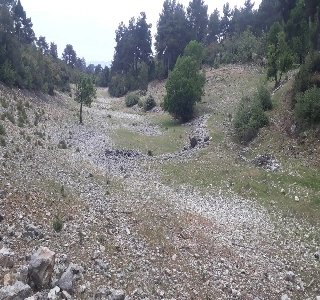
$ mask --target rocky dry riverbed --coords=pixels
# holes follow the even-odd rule
[[[16,120],[14,124],[7,117],[0,121],[6,130],[0,151],[0,299],[254,299],[320,299],[319,244],[308,236],[316,230],[300,220],[267,211],[253,200],[242,198],[231,192],[225,194],[210,185],[204,192],[191,185],[176,185],[164,180],[158,167],[171,161],[183,164],[189,161],[201,162],[200,150],[210,145],[210,134],[206,125],[209,116],[205,115],[186,125],[185,147],[173,153],[151,156],[136,149],[119,149],[111,136],[119,129],[124,128],[141,135],[154,136],[167,134],[163,128],[150,122],[152,114],[137,113],[134,109],[128,110],[117,100],[106,97],[102,89],[92,108],[84,110],[84,125],[78,125],[77,114],[78,108],[72,99],[64,95],[52,97],[34,94],[1,86],[1,97],[8,105],[0,105],[0,115],[10,113]],[[23,125],[17,126],[22,109],[26,115]],[[23,108],[15,108],[20,100]],[[154,114],[164,114],[160,110]],[[305,233],[297,236],[297,231]]]

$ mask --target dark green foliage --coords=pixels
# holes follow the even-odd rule
[[[191,40],[184,50],[184,57],[189,56],[198,63],[199,68],[199,70],[201,66],[204,58],[204,50],[202,44],[194,40],[192,42]]]
[[[0,146],[5,147],[6,147],[6,142],[4,138],[2,137],[0,137]]]
[[[68,65],[74,67],[76,64],[77,60],[77,56],[75,50],[74,50],[72,45],[68,44],[67,44],[65,48],[63,53],[62,54],[62,58],[65,62]]]
[[[193,0],[189,2],[189,5],[187,9],[187,17],[189,22],[189,26],[191,27],[192,34],[191,38],[197,41],[202,42],[205,40],[206,32],[207,32],[208,18],[208,6],[204,4],[204,0]]]
[[[6,84],[10,87],[13,87],[14,83],[15,85],[16,77],[16,73],[12,67],[11,62],[7,60],[3,63],[3,64],[0,69],[0,79]]]
[[[148,150],[147,153],[148,156],[153,156],[153,151],[152,150]]]
[[[96,89],[93,82],[93,78],[91,76],[83,74],[84,75],[81,75],[76,85],[75,98],[74,98],[76,102],[80,103],[80,110],[79,121],[81,125],[82,123],[82,109],[83,105],[86,106],[90,107],[94,97],[95,99],[96,97]]]
[[[120,97],[126,94],[127,90],[125,86],[124,79],[119,73],[111,78],[111,80],[109,84],[109,94],[114,97]]]
[[[0,125],[0,135],[6,135],[6,132],[5,128],[1,123]]]
[[[302,94],[298,96],[297,102],[295,106],[295,116],[301,130],[308,129],[315,125],[320,125],[320,88],[313,87]]]
[[[56,232],[60,232],[62,230],[63,226],[63,222],[60,216],[58,215],[56,215],[54,220],[53,223],[53,227]]]
[[[156,103],[152,95],[149,95],[143,104],[143,107],[144,111],[148,111],[152,109],[156,106]]]
[[[8,108],[9,107],[9,103],[7,102],[5,98],[1,98],[0,101],[3,108]]]
[[[220,16],[219,11],[218,9],[214,9],[216,10],[210,15],[208,25],[207,31],[208,31],[205,42],[206,42],[206,45],[209,45],[214,42],[217,42],[219,38],[220,32]]]
[[[139,89],[143,91],[147,91],[148,87],[148,65],[146,63],[142,62],[140,68],[138,78],[139,85]]]
[[[2,114],[1,119],[5,120],[6,117],[12,124],[15,124],[15,119],[13,115],[9,112],[4,112],[6,113]]]
[[[95,81],[97,86],[102,87],[107,87],[109,83],[109,77],[110,71],[108,67],[106,65],[105,68],[100,70],[98,68],[98,73],[96,75],[96,81]]]
[[[302,64],[298,73],[295,78],[293,90],[294,94],[299,93],[303,93],[313,86],[316,86],[320,88],[320,55],[317,51],[313,51],[306,57],[305,62],[306,63]]]
[[[243,144],[247,144],[251,141],[258,135],[259,129],[263,127],[268,124],[268,118],[263,109],[262,106],[256,98],[244,97],[241,101],[237,109],[234,120],[233,125],[235,133],[236,139]]]
[[[178,57],[174,70],[170,74],[166,86],[167,93],[162,104],[163,109],[167,111],[176,118],[184,122],[189,120],[193,117],[194,111],[194,106],[196,102],[200,102],[203,94],[203,89],[205,82],[205,77],[203,74],[199,74],[199,67],[198,62],[189,56]]]
[[[126,96],[125,100],[125,104],[127,107],[131,107],[137,104],[140,99],[138,95],[139,94],[134,93],[130,93]]]
[[[157,23],[157,33],[155,37],[155,47],[158,59],[162,59],[164,64],[167,77],[168,70],[172,70],[179,55],[182,55],[185,47],[189,43],[192,38],[192,32],[190,28],[186,13],[182,4],[178,3],[174,0],[165,0],[163,4],[163,8]]]
[[[264,84],[260,84],[256,93],[251,97],[244,97],[241,101],[237,109],[233,124],[234,129],[237,140],[243,144],[247,144],[251,141],[258,135],[259,129],[263,127],[269,123],[267,115],[265,114],[265,110],[269,110],[272,109],[272,104],[270,92]]]
[[[261,104],[262,107],[264,111],[269,110],[271,110],[273,105],[272,104],[271,96],[270,92],[267,87],[263,84],[260,84],[258,88],[258,90],[255,96]]]
[[[292,52],[285,40],[285,34],[280,24],[276,23],[271,27],[268,38],[269,43],[267,55],[267,78],[275,80],[275,87],[278,87],[281,81],[281,78],[283,74],[290,70],[293,64],[293,57]]]

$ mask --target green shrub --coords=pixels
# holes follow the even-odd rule
[[[255,99],[248,97],[244,97],[241,101],[237,109],[235,116],[233,125],[236,137],[238,141],[244,144],[248,144],[251,141],[258,135],[259,129],[263,127],[269,123],[268,118],[263,109],[261,103]]]
[[[144,111],[148,111],[155,107],[156,105],[156,103],[152,95],[149,95],[146,100],[143,104],[143,107]]]
[[[125,101],[125,103],[127,107],[131,107],[137,104],[140,98],[139,97],[136,93],[130,93],[126,96]]]
[[[63,226],[63,222],[60,217],[61,216],[56,215],[54,220],[53,223],[53,227],[56,232],[60,232],[62,230]]]
[[[24,126],[24,121],[25,121],[23,117],[20,115],[18,119],[18,127],[23,128]]]
[[[5,128],[1,123],[0,125],[0,135],[6,135],[6,132]]]
[[[270,92],[265,85],[261,84],[260,84],[258,88],[258,90],[255,96],[255,97],[259,98],[257,100],[261,103],[263,110],[271,110],[272,108],[272,103],[271,96]]]
[[[16,106],[18,111],[21,112],[23,109],[23,104],[21,100],[19,100]]]
[[[147,152],[148,156],[153,156],[153,151],[152,150],[148,150]]]
[[[6,142],[4,138],[2,136],[0,139],[0,146],[5,147],[6,146]]]
[[[142,108],[144,104],[142,100],[140,99],[139,98],[138,105],[141,109]]]
[[[7,102],[5,98],[1,98],[0,101],[3,108],[8,108],[9,107],[9,103]]]
[[[14,117],[11,113],[7,112],[6,113],[6,118],[13,124],[15,124],[15,118]]]
[[[297,98],[297,102],[295,106],[295,116],[298,123],[301,129],[307,129],[315,125],[320,124],[320,88],[314,87],[309,89],[304,93],[299,95]]]
[[[320,68],[320,55],[317,51],[309,53],[305,59],[305,63],[301,65],[300,69],[298,73],[295,78],[295,80],[293,86],[293,90],[294,94],[303,93],[310,88],[314,86],[316,86],[320,88],[320,81],[319,76]]]

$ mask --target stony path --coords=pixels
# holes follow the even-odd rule
[[[73,115],[75,111],[71,100],[67,100],[63,106],[57,106],[53,103],[35,103],[46,111],[37,129],[45,132],[47,139],[41,142],[43,146],[36,146],[25,141],[20,129],[6,121],[13,143],[7,143],[7,151],[11,152],[1,170],[2,209],[6,217],[1,224],[1,246],[11,249],[15,254],[14,268],[1,267],[1,280],[15,279],[27,262],[24,258],[41,246],[45,246],[56,252],[57,256],[54,277],[58,278],[71,262],[82,266],[84,270],[82,276],[75,284],[74,299],[106,299],[112,288],[124,290],[129,299],[313,299],[320,294],[319,265],[313,254],[318,246],[313,240],[306,244],[295,233],[297,229],[307,232],[312,231],[300,221],[271,214],[251,200],[243,199],[234,194],[222,195],[217,189],[209,189],[204,193],[191,186],[174,186],[164,182],[156,167],[166,161],[184,161],[198,159],[197,147],[157,157],[149,157],[136,152],[118,151],[110,137],[114,129],[127,125],[124,120],[133,120],[139,124],[129,128],[141,134],[161,134],[160,129],[149,125],[149,121],[141,115],[110,110],[112,100],[100,98],[89,112],[85,111],[85,125],[78,125]],[[206,134],[206,116],[190,125],[190,132],[204,138]],[[35,225],[43,232],[44,238],[29,237],[24,235],[26,223]],[[52,229],[52,221],[57,215],[63,220],[63,229],[58,233]],[[67,149],[56,149],[61,140],[66,142]],[[33,135],[34,129],[30,127],[24,129],[26,135]],[[12,153],[19,146],[22,152]]]

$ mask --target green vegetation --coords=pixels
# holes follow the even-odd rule
[[[242,98],[237,109],[234,120],[233,125],[235,132],[236,137],[238,141],[242,143],[247,144],[251,141],[258,135],[259,129],[269,124],[268,116],[266,115],[265,110],[271,109],[272,105],[270,93],[264,85],[260,85],[257,92],[251,97],[247,96]]]
[[[203,94],[203,89],[205,82],[205,77],[203,74],[199,74],[199,60],[201,59],[203,51],[201,44],[193,41],[186,47],[186,55],[178,58],[174,69],[170,74],[166,86],[166,92],[167,92],[162,105],[163,109],[167,111],[176,118],[184,122],[190,120],[194,114],[194,106],[196,102],[200,102]],[[197,48],[195,52],[199,57],[192,56],[188,56],[189,50]]]
[[[6,146],[6,142],[4,138],[2,137],[0,137],[0,146],[5,147]]]
[[[4,108],[8,108],[9,107],[9,103],[7,102],[5,98],[1,98],[0,101],[2,107]]]
[[[0,135],[6,135],[6,132],[5,128],[1,123],[0,125]]]
[[[127,107],[131,107],[137,104],[138,104],[138,103],[140,99],[139,95],[136,93],[130,93],[126,96],[125,100],[125,104]]]
[[[62,230],[63,226],[63,222],[60,216],[58,215],[56,215],[54,220],[53,221],[53,227],[56,232],[60,232]]]
[[[6,112],[1,115],[1,119],[4,120],[7,118],[12,124],[15,124],[15,119],[13,115],[9,112],[8,111]]]
[[[149,111],[155,107],[156,105],[156,103],[152,95],[149,95],[145,101],[144,100],[143,107],[144,111]]]
[[[299,125],[302,130],[311,128],[314,125],[320,125],[320,88],[312,87],[306,91],[298,97],[297,102],[295,106],[295,114],[297,121]]]
[[[76,102],[80,103],[80,109],[79,120],[80,124],[83,124],[82,113],[83,104],[84,105],[90,107],[94,97],[95,99],[96,97],[96,89],[94,86],[93,79],[91,76],[83,74],[79,79],[76,86],[75,98],[74,98]]]

